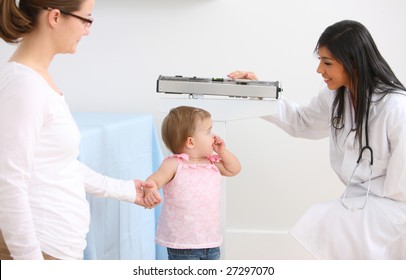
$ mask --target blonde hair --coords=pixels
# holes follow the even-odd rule
[[[203,109],[187,106],[181,106],[171,109],[170,111],[163,121],[161,129],[162,137],[163,141],[166,146],[172,153],[177,154],[181,153],[184,147],[186,141],[188,137],[192,136],[195,131],[197,122],[204,120],[211,117],[210,113]]]
[[[85,0],[61,0],[57,1],[47,0],[20,0],[18,5],[16,4],[16,0],[0,0],[0,36],[6,43],[18,43],[25,35],[30,33],[35,27],[40,13],[45,8],[53,8],[62,10],[66,12],[72,12],[80,10],[82,5]]]

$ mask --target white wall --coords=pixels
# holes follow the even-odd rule
[[[63,91],[73,111],[97,111],[136,112],[154,114],[157,118],[157,125],[162,115],[158,111],[158,95],[155,91],[156,79],[160,74],[208,77],[223,77],[229,72],[236,69],[248,69],[256,72],[261,80],[281,80],[285,97],[303,104],[316,94],[322,85],[322,80],[316,72],[317,60],[312,52],[319,36],[328,25],[343,19],[352,19],[360,21],[371,31],[380,50],[402,82],[406,85],[406,2],[399,0],[311,0],[307,1],[295,0],[116,0],[97,0],[93,15],[95,19],[90,36],[82,39],[75,55],[58,56],[51,68],[55,79]],[[313,141],[291,138],[275,127],[259,119],[251,119],[227,123],[227,140],[229,148],[238,155],[243,165],[243,171],[238,176],[227,180],[227,215],[226,258],[235,259],[309,258],[308,254],[285,233],[306,209],[315,202],[337,197],[343,188],[329,168],[327,140]],[[0,61],[6,61],[14,48],[1,42],[0,47]]]

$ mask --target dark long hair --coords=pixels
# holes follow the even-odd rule
[[[363,127],[373,94],[381,95],[380,99],[390,92],[396,89],[406,90],[402,84],[397,78],[392,70],[380,53],[369,31],[359,22],[348,20],[344,20],[327,27],[320,37],[315,48],[315,53],[321,47],[326,47],[337,61],[342,64],[349,77],[350,81],[351,90],[354,90],[355,106],[355,130],[361,148],[362,146],[362,133]],[[345,107],[344,105],[346,88],[343,86],[337,89],[332,109],[331,122],[336,132],[344,127],[343,118]]]

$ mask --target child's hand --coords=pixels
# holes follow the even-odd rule
[[[225,151],[226,147],[224,140],[219,137],[220,136],[215,135],[214,138],[213,149],[216,153],[220,155],[221,154]]]
[[[151,208],[155,207],[156,206],[161,202],[161,198],[160,194],[156,185],[150,182],[142,182],[142,184],[144,191],[144,196],[143,201],[146,207]]]

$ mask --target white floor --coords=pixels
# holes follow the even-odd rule
[[[225,237],[224,251],[223,258],[227,260],[249,260],[253,259],[264,260],[314,260],[314,257],[292,237],[286,232],[254,231],[249,231],[227,230]]]

